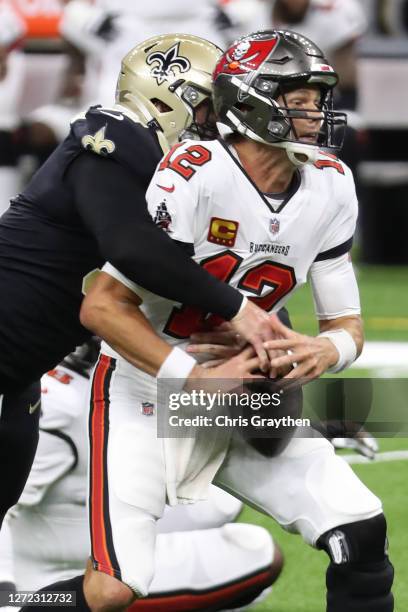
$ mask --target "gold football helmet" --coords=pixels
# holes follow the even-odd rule
[[[184,138],[212,138],[216,135],[215,123],[211,124],[209,118],[211,108],[212,73],[223,51],[209,41],[192,35],[176,34],[167,34],[153,37],[137,45],[123,58],[116,93],[116,103],[130,111],[145,125],[152,125],[158,129],[158,136],[162,132],[169,146]],[[196,120],[196,108],[207,100],[208,109],[205,121],[198,124]]]

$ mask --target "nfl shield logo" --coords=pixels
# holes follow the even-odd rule
[[[154,413],[154,404],[150,402],[142,402],[141,409],[142,414],[146,416],[152,416]]]
[[[270,220],[270,224],[269,227],[270,231],[273,235],[277,235],[279,232],[280,227],[280,223],[279,219],[275,217]]]

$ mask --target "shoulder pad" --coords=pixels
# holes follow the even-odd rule
[[[71,126],[72,134],[82,149],[104,157],[111,158],[128,167],[139,176],[144,175],[149,181],[162,154],[154,129],[146,128],[139,123],[134,121],[118,109],[99,106],[93,106],[83,115],[78,116]]]
[[[341,175],[345,175],[346,171],[345,170],[346,166],[337,156],[330,153],[327,153],[323,151],[319,151],[318,159],[314,162],[313,166],[319,169],[323,170],[327,168],[330,169],[330,168],[336,171]]]
[[[173,146],[165,157],[161,161],[158,171],[169,169],[175,172],[185,180],[188,181],[195,175],[197,169],[208,163],[212,158],[212,154],[211,147],[212,141],[204,142],[192,140],[186,140]]]

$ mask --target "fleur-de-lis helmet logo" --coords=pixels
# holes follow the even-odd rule
[[[176,76],[175,68],[178,68],[181,74],[187,71],[192,67],[189,60],[185,57],[179,55],[179,43],[177,43],[164,52],[157,51],[153,52],[147,56],[146,61],[148,65],[153,66],[151,72],[151,76],[156,79],[159,86],[166,81],[172,76]]]

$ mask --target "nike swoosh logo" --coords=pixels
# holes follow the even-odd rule
[[[41,403],[41,398],[32,406],[30,402],[29,410],[29,414],[33,414],[40,405]]]
[[[163,186],[158,184],[156,184],[158,187],[170,193],[174,192],[175,188],[175,186],[173,185],[170,187]]]
[[[111,113],[105,110],[99,109],[99,112],[103,114],[111,117],[119,121],[123,121],[124,119],[124,115],[120,114],[121,113],[115,114]]]

